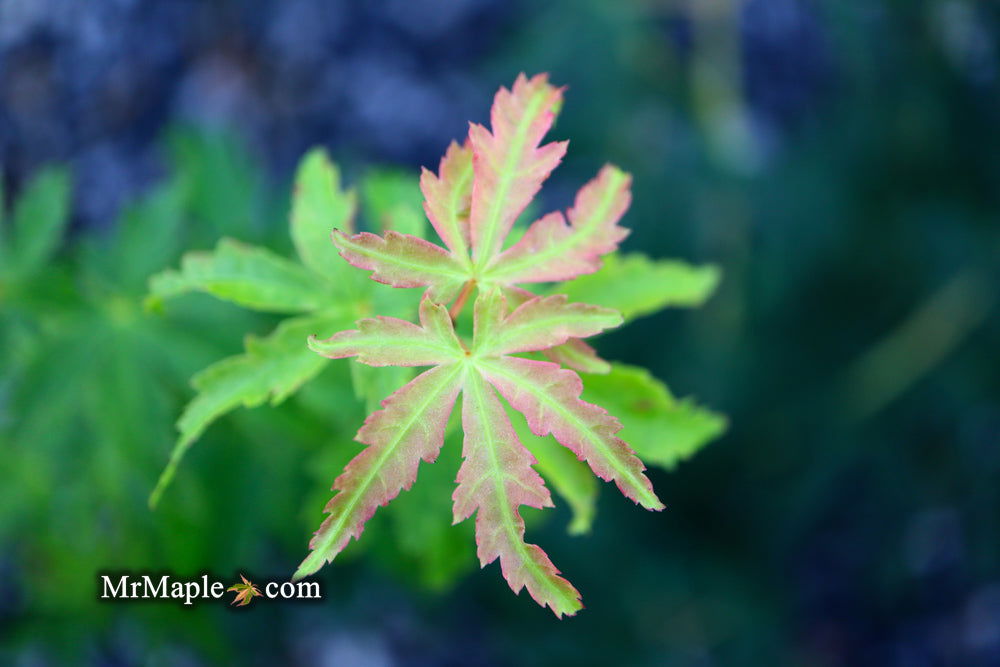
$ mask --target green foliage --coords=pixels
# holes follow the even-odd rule
[[[67,222],[69,209],[69,176],[64,168],[51,168],[39,172],[27,185],[21,197],[14,207],[9,238],[2,239],[0,246],[0,273],[5,281],[25,279],[38,270],[52,257],[60,242]],[[0,209],[4,206],[0,196]],[[0,224],[4,220],[0,214]]]
[[[720,279],[719,270],[712,265],[694,266],[675,260],[653,260],[640,253],[622,255],[614,254],[605,258],[603,267],[595,273],[580,276],[558,287],[559,293],[566,294],[571,301],[581,301],[614,308],[621,312],[626,321],[655,312],[667,307],[696,307],[702,305],[714,291]]]
[[[263,176],[245,147],[225,134],[197,132],[189,128],[175,128],[167,136],[167,146],[177,168],[177,178],[181,180],[188,192],[188,207],[192,216],[206,232],[209,239],[229,234],[240,234],[244,238],[260,239],[264,221],[260,213],[269,208]]]
[[[198,393],[185,409],[178,422],[180,434],[167,465],[149,499],[154,507],[171,481],[185,452],[214,420],[239,407],[254,407],[268,400],[276,406],[320,372],[326,364],[302,344],[309,335],[331,333],[348,325],[360,314],[372,311],[376,297],[371,282],[362,280],[338,256],[328,237],[331,227],[353,228],[357,207],[355,193],[341,189],[339,172],[322,150],[314,150],[304,157],[297,173],[289,227],[297,259],[287,259],[263,248],[224,238],[212,252],[189,252],[183,257],[180,269],[161,272],[150,279],[147,306],[162,310],[165,302],[192,292],[203,292],[241,307],[264,312],[301,314],[283,322],[266,338],[247,337],[244,353],[218,362],[196,375],[192,382]],[[381,387],[363,372],[354,374],[355,394],[371,401],[382,397]],[[391,311],[407,308],[409,300],[404,297],[383,305]],[[413,216],[401,201],[391,207],[400,217]]]
[[[517,639],[484,647],[480,662],[783,664],[816,657],[815,632],[844,638],[816,659],[855,663],[891,644],[909,654],[980,653],[963,643],[964,613],[988,597],[997,575],[996,428],[995,342],[999,333],[994,271],[979,289],[973,270],[996,265],[997,189],[996,79],[974,45],[996,43],[996,9],[985,3],[881,3],[875,29],[858,30],[858,14],[830,3],[797,3],[808,11],[763,38],[804,65],[792,79],[770,75],[768,62],[733,46],[762,34],[738,15],[665,3],[524,3],[492,53],[476,59],[474,70],[500,77],[529,61],[557,72],[570,85],[571,102],[557,129],[573,139],[571,173],[611,153],[637,177],[626,250],[711,258],[727,268],[722,289],[703,312],[646,319],[595,343],[603,355],[648,367],[674,387],[696,387],[728,406],[740,427],[727,446],[669,476],[651,475],[669,493],[670,531],[605,492],[594,536],[579,541],[545,533],[579,581],[604,599],[571,624],[542,623],[493,576],[471,577],[448,606],[397,594],[366,566],[375,563],[411,585],[429,559],[406,522],[418,517],[455,536],[442,490],[457,474],[459,443],[450,435],[435,466],[422,466],[418,483],[375,516],[364,537],[329,574],[329,602],[307,633],[347,620],[352,635],[364,623],[363,642],[452,660],[483,634]],[[262,603],[236,623],[207,606],[165,622],[144,622],[152,607],[94,604],[91,582],[94,566],[227,568],[251,566],[278,577],[298,553],[328,496],[328,483],[361,447],[349,441],[369,401],[355,400],[350,373],[362,371],[388,395],[394,370],[333,363],[279,407],[233,411],[208,430],[156,515],[142,505],[171,446],[170,422],[193,392],[179,380],[237,350],[246,332],[265,337],[278,323],[193,294],[167,304],[165,318],[148,317],[135,299],[90,301],[94,264],[85,278],[78,231],[34,279],[0,286],[0,444],[4,449],[3,526],[0,662],[233,662],[237,650],[260,662],[300,641],[302,628]],[[239,150],[191,136],[180,173],[200,191],[184,200],[179,241],[183,248],[211,249],[222,234],[283,252],[288,238],[274,238],[286,206]],[[115,315],[157,322],[174,334],[157,339],[164,363],[122,371],[123,361],[102,368],[123,387],[160,387],[161,407],[141,414],[142,426],[124,450],[105,450],[103,429],[121,428],[132,401],[93,398],[99,373],[88,370],[97,320]],[[941,516],[958,518],[963,557],[947,565],[961,585],[948,587],[932,642],[912,621],[929,580],[900,567],[900,555]],[[148,224],[126,259],[165,251],[170,257],[146,271],[177,265],[176,248],[160,243],[162,224]],[[98,503],[112,474],[126,475],[126,503]],[[794,103],[771,107],[746,77],[774,91],[795,89]],[[818,585],[848,599],[850,614],[806,594]],[[765,148],[736,120],[764,112]],[[663,26],[679,20],[694,40],[664,39]],[[631,554],[611,585],[607,564],[626,547]],[[224,652],[202,655],[200,637],[223,637]],[[471,569],[470,531],[454,540]],[[69,584],[56,604],[48,604],[51,581]],[[418,502],[405,522],[392,512],[417,496]],[[857,619],[874,618],[880,631],[858,633]],[[560,491],[536,450],[540,470],[555,495]],[[122,230],[121,220],[100,220],[102,228]],[[109,468],[105,473],[90,460],[100,452]],[[13,238],[12,210],[0,232]],[[74,337],[55,335],[61,327],[76,327]],[[365,176],[357,188],[366,209]]]
[[[368,174],[362,184],[362,200],[369,213],[369,218],[379,229],[391,229],[398,232],[424,238],[427,231],[426,217],[420,207],[414,205],[421,201],[422,197],[417,180],[410,174],[393,170],[375,170]],[[330,247],[328,235],[323,240],[325,246]]]
[[[213,253],[189,253],[184,256],[180,270],[164,272],[153,277],[150,283],[151,296],[148,303],[153,307],[159,307],[163,300],[191,292],[201,291],[244,307],[265,312],[290,313],[314,311],[329,300],[306,269],[263,248],[249,246],[224,238]]]
[[[690,399],[679,400],[673,397],[666,386],[644,369],[614,362],[609,373],[604,375],[588,375],[585,379],[584,398],[607,408],[621,419],[624,425],[621,436],[645,462],[671,469],[679,462],[690,457],[704,445],[722,434],[726,428],[726,418],[698,406]]]
[[[312,522],[299,508],[310,496],[320,503],[322,486],[315,483],[343,467],[354,448],[345,445],[362,416],[413,375],[412,370],[354,365],[341,373],[303,344],[308,335],[325,336],[374,311],[413,318],[419,295],[380,286],[349,267],[326,240],[333,225],[348,229],[358,199],[340,186],[337,170],[320,151],[310,152],[300,167],[290,219],[297,260],[270,251],[282,243],[261,236],[249,206],[238,221],[228,220],[205,192],[236,202],[240,183],[258,182],[257,175],[224,159],[224,143],[192,134],[174,134],[185,139],[171,178],[122,211],[112,238],[88,233],[72,247],[62,247],[72,189],[65,169],[47,169],[30,181],[0,227],[0,328],[3,392],[0,396],[0,435],[12,481],[0,491],[0,537],[47,557],[38,569],[17,574],[34,591],[41,611],[90,604],[92,571],[117,567],[174,569],[180,571],[246,565],[246,555],[219,563],[217,545],[243,543],[247,535],[280,534],[290,515]],[[475,565],[470,525],[451,526],[448,491],[459,467],[460,444],[451,435],[440,462],[422,473],[420,482],[386,509],[380,526],[364,544],[380,562],[409,581],[440,591]],[[510,412],[514,429],[537,461],[538,471],[572,510],[571,534],[587,533],[595,515],[598,484],[585,465],[550,436],[534,436],[518,413]],[[360,198],[370,227],[424,237],[428,232],[416,179],[399,172],[372,170],[360,181]],[[189,377],[201,366],[193,381],[196,394],[182,413],[170,463],[161,476],[160,494],[189,445],[202,438],[211,442],[192,476],[150,522],[141,500],[149,492],[170,440],[170,422]],[[199,514],[229,512],[212,497],[260,498],[259,511],[215,535],[190,531]],[[299,496],[259,483],[263,460],[269,476],[298,480]],[[208,427],[235,409],[271,403],[265,421],[251,414]],[[94,525],[102,515],[115,516],[113,528],[81,535],[72,525]],[[217,229],[266,242],[266,246],[213,237]],[[258,316],[215,304],[207,296],[264,313]],[[67,533],[76,535],[73,550],[55,549]],[[243,352],[232,356],[233,343],[248,331]],[[634,429],[629,412],[623,410],[624,435]],[[257,455],[237,452],[235,441],[255,448]],[[299,398],[291,408],[273,409],[293,395]],[[185,246],[216,248],[181,255]],[[50,504],[52,487],[62,488],[55,505]],[[218,180],[204,167],[219,164]],[[246,463],[234,468],[231,460],[238,454]],[[67,355],[47,355],[48,350],[73,351]],[[276,322],[269,313],[292,316]],[[199,491],[209,483],[218,494]]]
[[[360,198],[342,187],[337,169],[320,150],[306,155],[297,174],[290,223],[294,260],[268,249],[287,245],[261,234],[258,201],[248,205],[242,191],[261,177],[235,159],[224,141],[179,131],[171,137],[175,168],[170,178],[121,212],[114,237],[88,234],[72,247],[62,248],[72,188],[65,170],[49,168],[30,181],[0,227],[0,333],[4,391],[0,400],[0,433],[14,482],[0,491],[0,536],[49,555],[42,571],[21,573],[47,610],[89,600],[89,572],[106,567],[201,569],[220,543],[244,541],[239,522],[218,535],[193,535],[187,527],[201,514],[226,511],[198,489],[209,482],[223,496],[268,498],[253,521],[256,535],[275,534],[291,514],[311,523],[297,508],[322,487],[298,483],[303,495],[291,497],[259,484],[258,460],[268,460],[268,476],[325,478],[344,465],[353,448],[344,446],[362,416],[415,374],[408,368],[372,368],[355,363],[343,373],[304,346],[308,335],[326,336],[373,312],[413,318],[419,295],[380,286],[349,267],[327,240],[332,226],[350,231],[359,198],[370,228],[423,237],[430,231],[421,208],[417,179],[397,171],[372,170],[360,180]],[[440,462],[388,508],[379,529],[366,543],[378,560],[407,579],[436,590],[447,587],[475,564],[469,525],[451,526],[448,492],[459,466],[459,444],[451,437]],[[550,436],[535,436],[516,412],[509,412],[517,435],[537,461],[537,470],[572,510],[571,534],[587,533],[595,515],[598,484],[586,466]],[[658,407],[655,416],[620,410],[625,433],[641,449],[645,435],[671,424],[671,451],[689,452],[711,437],[707,423],[692,422],[649,381],[632,388]],[[177,421],[179,433],[152,500],[161,494],[193,441],[211,440],[196,472],[150,524],[142,503],[168,446],[171,420],[188,379],[199,366],[193,382],[196,393]],[[679,287],[677,278],[643,294],[624,310],[629,317],[669,304],[693,305],[705,297],[712,287]],[[75,525],[90,525],[113,507],[114,528],[98,534],[79,535],[71,553],[52,548]],[[578,300],[598,302],[616,287],[580,279],[566,284]],[[265,421],[251,413],[208,427],[237,408],[271,404]],[[246,464],[233,471],[234,441],[257,447],[259,458],[240,452]],[[635,256],[626,256],[587,278],[602,280]],[[41,512],[54,485],[62,489],[60,504]],[[205,296],[263,313],[258,315],[218,305]],[[215,238],[219,231],[265,244]],[[234,342],[247,333],[243,352],[232,356]],[[642,258],[641,270],[656,271],[660,264]],[[670,463],[647,447],[650,463]],[[586,398],[601,388],[588,377]],[[182,252],[185,247],[214,247],[213,251]],[[71,350],[73,354],[53,356],[47,350]],[[295,395],[295,405],[274,410]],[[235,213],[227,218],[219,201]]]
[[[535,466],[543,478],[568,504],[572,513],[572,518],[566,530],[572,535],[583,535],[590,532],[595,516],[599,485],[598,480],[584,462],[577,459],[573,452],[562,446],[551,436],[539,436],[532,433],[523,415],[509,408],[507,413],[513,425],[518,438],[537,460]]]
[[[713,268],[610,254],[628,232],[616,224],[630,203],[630,177],[610,164],[580,190],[572,210],[546,215],[519,234],[510,229],[565,150],[565,143],[538,145],[561,105],[561,93],[542,77],[520,78],[510,93],[502,89],[495,102],[493,133],[474,125],[466,146],[451,145],[436,175],[425,170],[420,183],[397,172],[370,172],[360,186],[368,220],[383,236],[354,231],[357,195],[342,188],[338,169],[321,150],[306,154],[297,172],[289,220],[296,260],[226,238],[211,252],[188,252],[178,268],[152,277],[146,304],[156,311],[183,295],[200,292],[251,310],[293,315],[263,339],[248,335],[244,353],[216,362],[193,377],[196,394],[178,421],[180,436],[149,502],[155,507],[187,450],[215,420],[241,406],[279,405],[323,372],[326,362],[301,345],[307,336],[314,351],[331,358],[354,356],[367,366],[397,366],[388,372],[351,365],[352,393],[371,411],[394,388],[400,386],[365,423],[356,438],[367,446],[337,479],[329,513],[296,577],[310,574],[342,550],[375,510],[412,485],[419,460],[434,461],[446,435],[451,407],[461,391],[464,441],[454,512],[456,522],[478,512],[476,531],[482,565],[498,558],[513,590],[526,586],[534,598],[561,616],[580,609],[579,596],[538,547],[526,543],[518,506],[546,507],[552,503],[533,463],[572,508],[571,534],[587,533],[595,515],[597,484],[585,463],[647,509],[662,508],[631,449],[615,433],[620,430],[649,461],[670,469],[725,429],[724,419],[687,401],[676,401],[663,385],[641,370],[607,363],[580,339],[623,321],[614,310],[568,302],[566,298],[618,307],[631,319],[671,305],[699,306],[715,288],[719,273]],[[445,518],[442,489],[451,476],[436,474],[389,509],[401,558],[422,561],[418,576],[427,585],[440,589],[471,562]],[[410,324],[417,303],[406,292],[383,289],[350,269],[327,239],[331,232],[342,257],[393,287],[428,287],[420,308],[420,326]],[[475,341],[469,346],[457,339],[453,324],[475,290]],[[615,408],[625,427],[601,408],[579,400],[580,378],[557,363],[588,372],[587,398]],[[536,297],[516,283],[550,283],[582,276]],[[427,242],[420,194],[430,221],[448,249]],[[322,340],[351,321],[374,312],[389,315],[359,321],[359,328]],[[542,351],[557,364],[515,356]],[[528,420],[500,406],[495,389]],[[415,379],[408,366],[435,366]],[[454,299],[450,315],[441,302]]]
[[[142,502],[160,464],[162,453],[170,438],[170,421],[186,379],[195,368],[225,352],[224,337],[253,326],[252,321],[197,304],[178,310],[170,321],[146,315],[141,306],[150,273],[177,259],[194,216],[187,184],[192,177],[181,169],[121,212],[113,238],[89,233],[67,248],[62,244],[73,190],[67,172],[59,167],[42,170],[24,189],[2,229],[0,272],[0,440],[4,452],[5,482],[0,491],[0,542],[8,546],[3,557],[15,559],[8,575],[30,594],[34,610],[49,619],[65,618],[93,604],[94,572],[105,568],[165,568],[167,560],[178,570],[199,570],[214,551],[214,536],[194,536],[182,542],[173,540],[206,506],[191,494],[152,525]],[[236,479],[219,484],[233,493],[243,485]]]
[[[278,405],[301,385],[323,370],[322,360],[305,353],[300,342],[313,331],[336,327],[328,317],[303,317],[284,321],[272,334],[264,338],[248,336],[245,345],[246,353],[221,360],[199,372],[191,381],[198,394],[186,407],[177,424],[180,434],[168,464],[149,500],[151,506],[155,507],[160,496],[172,479],[180,460],[189,448],[215,419],[238,407],[255,407],[270,399],[271,405]]]

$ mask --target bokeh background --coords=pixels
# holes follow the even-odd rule
[[[485,665],[526,664],[727,665],[1000,665],[1000,319],[995,308],[1000,282],[1000,5],[972,0],[566,0],[546,3],[491,0],[280,1],[0,0],[0,164],[9,203],[45,165],[66,165],[72,177],[69,233],[57,261],[28,283],[0,287],[4,327],[0,395],[0,662],[7,664],[164,664]],[[351,180],[373,165],[434,166],[449,139],[464,137],[468,120],[485,121],[492,93],[519,73],[546,71],[569,92],[554,135],[570,139],[569,156],[544,189],[545,207],[565,206],[577,186],[609,159],[636,177],[626,250],[716,264],[725,272],[720,290],[703,309],[650,316],[600,340],[604,356],[648,367],[679,395],[691,395],[730,416],[730,432],[671,473],[651,473],[668,511],[648,515],[605,488],[592,535],[568,537],[564,508],[530,530],[584,595],[587,610],[563,622],[506,589],[495,564],[482,573],[469,560],[427,568],[425,556],[404,553],[407,528],[373,522],[364,554],[324,570],[323,604],[260,604],[241,614],[221,608],[97,604],[95,570],[121,568],[284,576],[298,563],[338,465],[325,419],[357,424],[361,416],[322,399],[239,412],[217,424],[194,448],[164,506],[151,514],[143,504],[173,440],[172,422],[189,396],[188,376],[275,323],[205,299],[155,318],[139,306],[149,271],[174,263],[181,249],[210,247],[221,234],[286,248],[287,191],[296,161],[312,145],[326,146]],[[131,216],[156,216],[148,196],[184,181],[184,239],[120,241]]]

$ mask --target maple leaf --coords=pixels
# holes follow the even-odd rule
[[[605,165],[594,179],[580,188],[573,207],[566,213],[551,212],[530,225],[521,240],[505,251],[503,246],[513,225],[565,154],[567,141],[541,144],[562,104],[562,89],[550,85],[545,74],[529,78],[520,75],[511,89],[500,88],[491,111],[492,131],[472,123],[465,145],[451,144],[442,160],[437,174],[424,169],[421,180],[425,211],[445,248],[420,238],[392,231],[382,236],[365,232],[352,235],[335,229],[332,237],[342,256],[357,267],[371,271],[373,279],[395,287],[426,287],[434,301],[445,302],[467,293],[470,286],[485,288],[565,280],[600,269],[600,257],[614,250],[629,231],[617,224],[630,202],[630,176],[613,165]]]
[[[163,272],[150,283],[153,302],[198,290],[252,309],[293,315],[266,338],[248,338],[245,354],[216,362],[194,378],[197,395],[178,422],[182,434],[151,500],[155,502],[187,448],[215,418],[237,407],[280,402],[317,374],[326,360],[352,357],[365,366],[350,366],[355,392],[373,411],[355,436],[366,447],[344,468],[307,556],[294,575],[297,579],[315,572],[361,535],[368,518],[415,483],[420,462],[436,461],[447,433],[460,421],[463,430],[462,461],[452,501],[455,524],[474,515],[477,551],[482,566],[499,560],[502,573],[515,593],[525,587],[536,601],[562,617],[581,609],[580,596],[538,546],[527,543],[520,507],[552,507],[547,481],[572,509],[571,534],[587,533],[594,516],[598,478],[614,482],[625,495],[648,510],[662,509],[635,451],[618,436],[626,433],[649,462],[671,468],[725,429],[725,420],[686,401],[676,401],[662,383],[638,371],[602,360],[583,339],[669,305],[697,306],[713,291],[718,278],[716,269],[614,254],[629,231],[618,224],[631,203],[631,176],[609,164],[579,190],[570,210],[543,215],[510,241],[512,228],[566,152],[567,142],[542,143],[562,104],[562,92],[541,75],[529,78],[521,74],[510,89],[500,88],[491,110],[491,129],[472,124],[466,142],[450,144],[436,172],[423,169],[419,183],[424,213],[444,246],[423,239],[424,221],[408,199],[373,211],[383,233],[354,232],[355,195],[341,190],[337,168],[318,151],[305,156],[296,183],[291,229],[298,262],[226,239],[211,253],[189,253],[178,271]],[[424,288],[418,324],[386,315],[359,320],[356,328],[321,340],[314,334],[338,330],[337,322],[377,312],[407,317],[416,310],[416,300],[380,296],[405,290],[370,290],[347,263],[370,272],[373,281],[401,288]],[[391,192],[406,181],[382,178],[365,181],[362,197],[389,202]],[[458,336],[467,321],[458,317],[470,299],[474,301],[471,345]],[[448,424],[461,395],[460,419]],[[396,367],[387,376],[366,366]],[[572,369],[588,374],[588,391]],[[595,398],[625,421],[590,403]],[[402,385],[379,405],[376,400]],[[332,229],[332,245],[322,242]]]
[[[242,583],[237,583],[226,590],[236,592],[234,599],[231,603],[240,606],[247,606],[255,596],[262,595],[258,588],[243,575],[241,574]]]
[[[544,215],[529,226],[519,241],[506,250],[501,250],[512,226],[566,152],[567,141],[540,145],[562,105],[562,89],[553,87],[543,73],[529,79],[521,74],[510,90],[501,87],[494,100],[491,114],[492,132],[473,123],[465,145],[450,144],[436,174],[424,168],[420,181],[426,215],[446,248],[417,237],[390,231],[383,237],[365,232],[352,235],[334,229],[333,240],[346,260],[373,273],[371,278],[394,287],[425,287],[432,298],[441,303],[455,298],[452,315],[461,309],[473,288],[501,287],[514,305],[534,295],[516,285],[568,280],[600,270],[602,256],[614,251],[629,232],[618,224],[631,202],[631,175],[608,163],[577,194],[572,208],[564,214],[558,211]],[[543,352],[554,362],[588,373],[606,373],[611,368],[587,343],[572,337],[563,344]]]
[[[356,328],[323,340],[311,336],[308,347],[328,358],[354,357],[367,366],[431,366],[386,399],[360,429],[355,439],[367,446],[333,483],[336,493],[324,509],[328,515],[310,543],[311,551],[295,573],[297,579],[315,572],[359,536],[372,514],[414,483],[420,461],[433,462],[441,449],[449,419],[460,394],[464,461],[458,474],[452,512],[456,523],[475,514],[478,555],[482,566],[499,559],[502,573],[515,593],[525,587],[536,601],[561,616],[581,609],[580,596],[538,546],[526,543],[519,507],[545,508],[553,503],[536,464],[574,508],[573,533],[585,532],[590,525],[596,488],[581,474],[573,455],[602,480],[614,481],[623,494],[647,509],[662,509],[637,455],[617,434],[623,425],[603,408],[580,399],[584,384],[571,367],[589,373],[610,373],[614,368],[581,339],[622,324],[620,313],[600,306],[569,302],[565,295],[536,295],[518,285],[564,281],[591,274],[596,278],[577,292],[622,289],[633,317],[674,302],[695,304],[713,289],[716,274],[703,275],[684,265],[662,267],[640,257],[626,265],[614,261],[603,272],[601,257],[614,252],[629,232],[618,224],[631,202],[631,176],[611,164],[603,167],[595,178],[580,189],[570,210],[543,215],[505,250],[511,228],[565,154],[567,142],[541,143],[562,104],[562,89],[551,86],[544,74],[529,79],[521,74],[511,89],[500,88],[491,111],[491,130],[472,124],[465,144],[451,143],[435,174],[424,168],[420,183],[426,215],[445,247],[392,229],[384,234],[332,232],[332,240],[348,263],[371,272],[371,279],[393,287],[426,287],[419,314],[420,325],[386,316],[361,320]],[[672,295],[627,285],[646,274],[673,270],[684,282]],[[475,292],[472,343],[469,347],[456,334],[453,322]],[[653,394],[660,412],[672,406],[663,388],[651,381],[626,384],[632,395]],[[684,452],[693,451],[708,438],[693,434]],[[515,356],[539,352],[552,361]],[[563,448],[550,446],[545,438],[551,435]],[[665,464],[669,454],[656,450]]]
[[[557,615],[574,614],[580,607],[579,594],[560,574],[541,549],[524,541],[524,523],[517,509],[522,505],[539,508],[553,505],[541,477],[530,466],[536,461],[520,442],[496,393],[524,415],[534,434],[549,434],[587,463],[600,478],[615,482],[625,495],[648,509],[663,509],[643,471],[645,466],[615,434],[622,425],[603,409],[578,399],[583,387],[578,375],[553,363],[511,356],[563,344],[567,339],[587,337],[621,324],[620,314],[608,308],[568,302],[563,295],[533,297],[510,312],[501,290],[482,290],[475,302],[473,340],[470,348],[457,336],[447,309],[426,295],[420,306],[420,325],[385,316],[361,320],[356,330],[343,331],[326,340],[310,339],[309,348],[328,358],[352,357],[371,366],[433,366],[383,401],[383,407],[368,418],[355,439],[367,446],[334,482],[335,495],[325,509],[329,515],[311,541],[311,552],[296,572],[295,579],[313,573],[336,556],[353,537],[358,539],[372,514],[414,483],[420,461],[434,462],[443,443],[445,428],[458,396],[462,394],[463,457],[453,498],[455,523],[475,514],[479,560],[483,566],[499,558],[503,574],[515,593],[525,587],[539,604],[550,607]]]
[[[320,331],[331,333],[351,325],[359,313],[372,308],[371,284],[340,259],[328,236],[333,225],[353,229],[357,206],[355,192],[342,188],[339,171],[322,150],[313,150],[304,157],[298,171],[289,222],[289,231],[297,259],[283,257],[265,248],[223,238],[213,252],[191,251],[182,258],[180,269],[163,271],[151,277],[147,306],[159,310],[165,301],[193,292],[203,292],[252,310],[295,315],[283,321],[266,337],[247,336],[243,354],[225,358],[205,368],[191,380],[198,393],[186,407],[177,424],[180,433],[167,464],[149,498],[150,507],[155,507],[174,477],[188,449],[217,418],[241,406],[278,405],[321,372],[326,362],[309,351],[304,343],[308,335]],[[396,208],[389,217],[396,219],[407,217],[405,208]],[[401,310],[401,303],[389,303],[392,312]],[[362,387],[366,378],[359,378],[355,386]],[[405,303],[406,313],[416,306]]]
[[[562,89],[553,87],[543,73],[529,79],[521,73],[511,89],[499,89],[491,111],[492,131],[472,123],[466,144],[451,143],[435,174],[424,168],[421,179],[427,216],[446,249],[415,236],[389,231],[383,237],[366,232],[351,235],[335,229],[332,236],[343,257],[357,267],[371,271],[374,280],[396,287],[425,287],[433,299],[441,303],[454,299],[453,315],[461,309],[473,288],[502,287],[515,304],[524,299],[515,284],[563,281],[601,269],[601,256],[614,251],[629,231],[617,224],[631,202],[631,177],[610,163],[578,191],[573,207],[567,213],[551,212],[530,225],[516,245],[501,251],[512,226],[565,154],[568,141],[541,144],[562,104]],[[607,372],[610,366],[579,339],[568,339],[565,344],[544,352],[549,359],[578,370],[594,373]]]

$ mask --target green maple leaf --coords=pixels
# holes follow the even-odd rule
[[[179,269],[161,272],[150,279],[147,307],[159,310],[165,301],[193,292],[202,292],[252,310],[292,315],[265,337],[247,336],[244,353],[224,359],[199,372],[191,381],[197,393],[177,422],[179,435],[166,466],[149,498],[150,506],[156,506],[189,448],[215,420],[238,407],[254,407],[265,403],[280,404],[323,369],[325,362],[309,352],[304,343],[307,335],[341,329],[372,307],[374,300],[370,282],[361,280],[337,255],[336,249],[328,242],[331,226],[353,227],[357,206],[355,193],[341,188],[338,170],[322,150],[314,150],[304,158],[298,172],[290,220],[290,232],[298,261],[280,256],[270,250],[223,238],[213,252],[190,252],[184,256]],[[391,310],[407,309],[406,301],[395,300],[387,304]],[[358,386],[364,386],[367,378],[358,377]]]

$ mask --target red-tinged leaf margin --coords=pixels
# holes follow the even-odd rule
[[[383,408],[370,415],[356,436],[356,440],[368,446],[350,462],[334,483],[333,490],[337,491],[324,510],[328,516],[310,542],[311,552],[301,564],[292,579],[298,580],[315,572],[326,563],[331,562],[352,538],[359,538],[367,521],[380,506],[384,506],[415,481],[420,460],[430,463],[434,462],[443,443],[445,428],[462,384],[463,368],[459,363],[435,367],[423,373],[382,402]]]
[[[536,221],[510,251],[499,253],[512,225],[565,154],[566,141],[540,145],[561,105],[562,95],[542,74],[530,79],[521,74],[512,88],[498,91],[491,112],[492,132],[473,124],[464,147],[452,142],[436,173],[424,169],[421,178],[425,212],[449,251],[416,237],[389,231],[384,238],[364,233],[348,236],[335,230],[333,238],[343,258],[372,274],[372,279],[397,287],[428,287],[421,309],[421,326],[384,316],[361,321],[358,328],[309,345],[316,351],[333,358],[353,356],[370,365],[436,365],[390,396],[358,432],[357,439],[367,446],[336,480],[327,518],[311,542],[312,551],[295,574],[296,579],[314,572],[360,534],[371,515],[414,482],[420,461],[434,461],[443,442],[444,429],[459,393],[463,393],[464,459],[454,497],[456,522],[476,514],[478,553],[483,566],[499,558],[502,572],[516,594],[525,587],[536,601],[561,616],[581,609],[579,593],[566,581],[539,547],[526,543],[519,506],[548,507],[552,502],[531,453],[521,444],[496,393],[524,415],[531,431],[540,437],[550,434],[606,481],[614,480],[623,494],[650,510],[664,509],[634,452],[616,435],[622,425],[603,409],[579,399],[583,384],[576,374],[556,364],[507,356],[534,351],[594,373],[609,367],[581,339],[622,323],[619,313],[587,304],[568,304],[565,296],[538,297],[513,285],[518,282],[554,282],[599,269],[601,256],[614,250],[628,232],[617,224],[630,203],[630,176],[610,164],[580,190],[566,218],[558,212]],[[472,350],[455,337],[452,319],[478,286]],[[514,312],[508,313],[502,293],[513,295]],[[440,305],[458,296],[450,312]]]
[[[437,175],[425,168],[421,172],[420,187],[425,199],[424,208],[428,218],[438,235],[463,266],[470,267],[469,250],[470,237],[469,220],[473,182],[473,151],[467,140],[464,146],[452,141],[441,161]]]
[[[504,284],[550,282],[558,282],[596,271],[601,267],[600,256],[614,251],[630,231],[617,225],[631,203],[631,176],[611,164],[604,166],[595,178],[578,190],[574,205],[567,213],[569,225],[561,213],[550,213],[532,224],[517,243],[497,257],[486,270],[485,279]]]
[[[483,567],[499,558],[502,574],[516,594],[524,587],[539,605],[549,607],[558,617],[575,614],[582,606],[579,592],[565,579],[540,547],[524,542],[525,525],[517,507],[524,505],[541,509],[552,506],[551,497],[542,479],[532,467],[536,460],[521,444],[494,390],[478,373],[470,372],[466,376],[463,392],[462,422],[465,435],[463,450],[464,461],[459,471],[454,496],[454,522],[458,523],[476,513],[476,533],[479,559]]]
[[[621,428],[620,422],[601,408],[579,399],[583,383],[574,371],[562,369],[554,363],[510,357],[497,359],[482,359],[477,364],[478,369],[515,409],[524,414],[533,433],[542,436],[551,433],[560,443],[573,451],[579,459],[586,461],[597,476],[606,481],[614,481],[624,495],[647,509],[661,510],[665,507],[653,491],[651,482],[643,473],[645,467],[628,445],[615,435]]]
[[[466,280],[467,272],[459,261],[450,253],[434,244],[414,236],[393,231],[387,231],[384,237],[364,232],[349,236],[338,230],[334,230],[331,238],[340,251],[341,256],[354,266],[372,272],[371,278],[382,283],[399,288],[427,287],[432,299],[439,303],[450,301],[461,289]]]
[[[514,222],[534,197],[544,181],[561,160],[566,150],[567,142],[553,142],[540,147],[541,140],[551,127],[562,102],[563,89],[553,87],[544,73],[529,78],[520,73],[511,90],[502,87],[496,94],[491,111],[492,132],[477,124],[470,124],[469,138],[474,154],[473,162],[474,178],[470,211],[470,230],[474,264],[479,270],[483,269],[499,251]]]
[[[496,356],[543,350],[560,345],[572,339],[590,337],[608,329],[621,326],[622,316],[615,310],[582,303],[567,303],[566,295],[536,296],[522,303],[502,319],[496,320],[497,314],[506,312],[505,298],[499,289],[485,294],[476,304],[487,304],[493,299],[500,303],[477,309],[477,315],[483,318],[486,311],[492,311],[486,316],[490,321],[477,324],[479,330],[487,330],[487,334],[479,337],[475,344],[475,352],[489,356]]]
[[[570,339],[564,343],[541,351],[542,354],[553,362],[581,372],[599,374],[607,374],[611,368],[610,363],[600,357],[590,345],[579,339]],[[539,295],[528,290],[514,286],[505,286],[500,288],[510,307],[516,307]]]
[[[381,316],[363,319],[357,322],[358,329],[342,331],[323,341],[311,335],[307,342],[310,349],[322,356],[333,359],[356,357],[359,362],[372,366],[429,366],[451,363],[465,356],[462,344],[454,332],[447,310],[443,306],[433,303],[426,294],[419,307],[420,326],[397,318]]]

